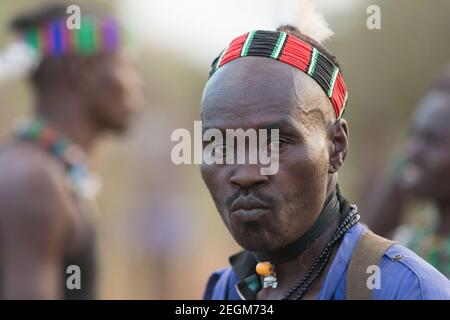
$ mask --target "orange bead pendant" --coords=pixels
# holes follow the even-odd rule
[[[256,266],[256,273],[262,276],[272,275],[274,272],[274,266],[269,262],[259,262]]]
[[[263,280],[263,287],[266,288],[276,288],[278,284],[275,270],[275,266],[272,263],[268,262],[261,262],[256,265],[256,273],[264,277]]]

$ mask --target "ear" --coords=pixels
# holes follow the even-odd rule
[[[328,132],[329,139],[330,143],[329,150],[329,168],[328,173],[333,174],[337,172],[343,164],[344,161],[347,155],[349,145],[348,144],[348,126],[346,120],[342,119],[338,119],[329,127]]]

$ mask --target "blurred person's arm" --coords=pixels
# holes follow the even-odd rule
[[[363,219],[371,230],[380,235],[386,237],[392,236],[392,235],[395,230],[401,223],[403,211],[406,200],[405,193],[395,177],[386,177],[379,181],[372,192],[369,196],[362,211]]]
[[[402,221],[405,206],[408,200],[403,181],[408,162],[401,153],[395,157],[388,174],[380,178],[366,200],[361,211],[363,220],[371,230],[380,235],[386,237],[391,237]]]
[[[62,261],[65,250],[66,240],[67,211],[69,207],[65,200],[64,187],[49,167],[49,164],[34,158],[22,159],[13,156],[0,162],[0,223],[1,249],[0,253],[2,264],[1,270],[0,291],[3,299],[55,299],[62,298]]]

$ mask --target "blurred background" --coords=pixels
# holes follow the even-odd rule
[[[193,120],[199,120],[199,104],[211,62],[232,38],[251,29],[274,28],[278,19],[287,12],[294,1],[266,0],[229,0],[225,2],[202,0],[171,0],[167,1],[145,0],[90,1],[70,1],[70,4],[93,4],[117,16],[132,31],[134,48],[145,84],[146,107],[125,137],[106,137],[95,147],[93,168],[102,176],[104,188],[99,200],[101,214],[98,225],[100,245],[100,299],[200,299],[210,272],[228,264],[227,257],[239,249],[225,228],[201,179],[198,165],[175,166],[170,159],[171,147],[170,135],[175,128],[193,129]],[[351,151],[340,176],[341,189],[353,203],[363,202],[377,175],[385,171],[397,149],[402,145],[417,101],[431,82],[433,75],[450,60],[450,45],[448,39],[450,28],[450,1],[400,0],[395,1],[331,0],[317,0],[317,6],[324,14],[335,34],[326,44],[340,60],[350,96],[346,117],[350,124]],[[0,139],[9,136],[13,120],[30,114],[32,103],[31,92],[24,80],[0,82]],[[0,5],[0,48],[11,40],[6,26],[17,13],[49,1],[1,0]],[[381,30],[370,30],[366,28],[367,8],[372,3],[381,7]]]

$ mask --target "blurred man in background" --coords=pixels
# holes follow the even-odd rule
[[[30,81],[35,93],[34,114],[32,119],[18,127],[10,139],[0,146],[0,297],[6,299],[54,299],[65,298],[90,299],[95,298],[95,240],[91,202],[99,188],[98,182],[88,168],[88,156],[99,136],[106,132],[122,133],[126,130],[132,113],[141,100],[140,79],[129,56],[123,48],[124,37],[117,20],[92,12],[81,11],[81,25],[72,29],[68,27],[67,6],[51,5],[18,17],[12,22],[11,27],[27,45],[33,49],[39,58],[36,69],[31,72]]]
[[[381,182],[366,205],[368,225],[375,231],[383,235],[392,235],[428,261],[448,277],[450,277],[450,66],[448,66],[437,78],[419,103],[404,153],[399,158],[390,177]],[[415,199],[432,201],[433,205],[428,210],[418,213],[411,217],[408,223],[397,229],[404,222],[406,205]]]

